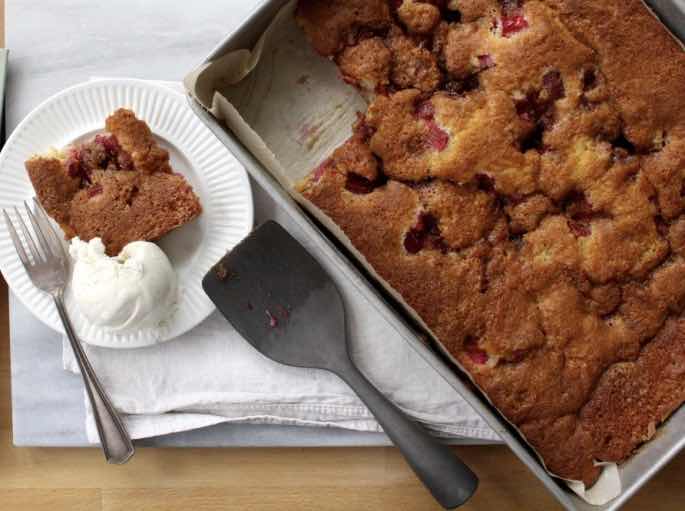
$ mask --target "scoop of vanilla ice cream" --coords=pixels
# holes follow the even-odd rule
[[[177,287],[177,278],[170,262],[162,250],[153,243],[142,241],[132,242],[125,246],[117,257],[108,257],[105,252],[105,247],[100,238],[95,238],[86,243],[77,237],[72,240],[70,246],[70,253],[75,262],[71,286],[72,292],[81,312],[92,324],[114,331],[118,331],[158,327],[169,316],[176,301]]]

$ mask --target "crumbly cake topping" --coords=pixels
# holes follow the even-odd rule
[[[547,0],[347,1],[300,0],[296,17],[317,50],[337,63],[345,80],[373,99],[350,139],[317,168],[301,186],[302,195],[336,222],[379,275],[403,297],[503,414],[519,428],[555,474],[591,484],[599,475],[593,461],[622,461],[685,399],[685,228],[685,53],[640,1]]]
[[[202,209],[198,198],[183,176],[172,172],[167,151],[159,147],[146,123],[136,118],[134,113],[126,109],[119,109],[106,119],[107,132],[99,134],[89,141],[66,148],[61,155],[36,156],[26,162],[26,167],[37,195],[46,212],[59,223],[67,238],[78,236],[85,241],[100,236],[110,256],[117,255],[127,243],[139,240],[156,240],[171,230],[192,220],[200,214]]]

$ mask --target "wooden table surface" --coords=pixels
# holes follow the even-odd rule
[[[13,448],[11,440],[10,368],[7,287],[0,278],[0,511],[50,511],[217,510],[223,511],[252,509],[267,510],[410,510],[423,511],[439,509],[409,470],[395,448],[195,449],[139,449],[130,463],[121,467],[107,466],[98,449]],[[481,481],[477,494],[463,509],[467,511],[556,510],[561,508],[526,468],[503,446],[458,447],[454,450],[476,471]],[[685,455],[681,455],[656,477],[626,506],[626,510],[685,511]],[[4,0],[0,0],[0,42],[4,40]]]

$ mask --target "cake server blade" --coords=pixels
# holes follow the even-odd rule
[[[354,390],[374,415],[388,436],[399,448],[411,467],[441,505],[449,509],[458,507],[469,499],[477,488],[478,480],[471,470],[449,450],[408,417],[378,391],[356,367],[348,353],[343,300],[333,281],[316,260],[276,222],[269,221],[258,228],[216,264],[203,279],[203,288],[218,309],[241,335],[264,355],[280,363],[292,366],[324,369],[335,373]]]

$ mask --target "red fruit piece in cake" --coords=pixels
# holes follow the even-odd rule
[[[435,111],[433,104],[429,100],[425,100],[419,102],[416,107],[416,115],[421,119],[427,121],[431,121],[434,119]]]
[[[466,352],[472,361],[474,363],[478,365],[486,365],[489,360],[489,356],[484,350],[476,349],[475,350]]]
[[[433,149],[439,152],[445,150],[448,145],[449,140],[449,136],[447,132],[441,128],[433,121],[429,121],[427,122],[429,130],[426,140],[428,146]]]
[[[482,55],[478,55],[477,57],[480,69],[485,70],[491,68],[495,66],[495,63],[493,57],[489,54],[486,54]]]
[[[560,72],[556,70],[551,70],[544,74],[542,79],[543,89],[546,94],[546,99],[549,101],[555,101],[564,97],[565,97],[565,87]]]
[[[319,181],[324,174],[331,166],[333,162],[331,158],[327,158],[321,163],[316,168],[312,174],[312,180],[315,182]]]
[[[91,182],[90,172],[84,165],[81,156],[81,150],[73,148],[69,150],[67,159],[65,165],[69,176],[73,178],[78,178],[80,181],[80,187]]]
[[[112,157],[117,156],[120,150],[120,146],[115,136],[111,134],[99,134],[95,136],[94,141],[97,144],[103,147],[108,156]]]
[[[87,189],[87,196],[90,198],[94,197],[102,193],[103,192],[103,188],[101,184],[97,183],[95,183]]]
[[[507,38],[529,27],[529,25],[524,15],[522,4],[519,0],[504,0],[502,7],[501,18],[501,32],[502,36]]]
[[[435,121],[435,109],[433,105],[429,100],[418,102],[415,112],[417,117],[425,122],[428,129],[428,132],[426,136],[426,144],[428,148],[438,151],[442,151],[447,147],[449,140],[449,134],[439,126]]]
[[[495,181],[490,175],[480,173],[475,175],[475,180],[477,185],[479,189],[487,192],[491,192],[495,190]]]
[[[575,220],[569,219],[568,222],[569,229],[571,230],[576,237],[585,237],[590,236],[592,232],[591,225],[589,222],[581,220]]]
[[[524,120],[531,123],[540,123],[542,129],[549,129],[554,122],[555,113],[554,104],[556,101],[565,97],[565,88],[560,72],[552,69],[543,75],[542,82],[542,86],[540,90],[530,90],[522,97],[515,99],[515,107],[518,115]]]
[[[487,364],[490,358],[486,351],[480,348],[476,339],[474,338],[468,338],[464,343],[464,350],[467,355],[472,362],[477,365],[483,365]]]
[[[440,250],[444,252],[448,249],[441,236],[437,218],[431,214],[426,212],[421,212],[417,220],[416,225],[409,230],[405,235],[404,244],[405,249],[411,254],[416,254],[425,248],[431,248]]]
[[[345,188],[349,191],[356,194],[367,194],[372,192],[375,187],[375,183],[364,177],[358,174],[354,173],[347,173]]]
[[[528,27],[528,23],[524,17],[522,13],[502,18],[502,33],[503,37],[508,37],[521,31]]]

